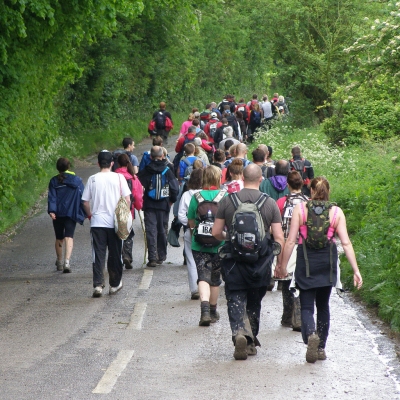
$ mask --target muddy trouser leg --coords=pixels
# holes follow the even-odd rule
[[[106,255],[107,247],[107,232],[104,230],[108,228],[94,227],[90,229],[91,234],[92,250],[93,280],[93,287],[100,286],[104,287],[104,272]]]
[[[145,226],[147,243],[148,253],[148,261],[156,261],[157,257],[156,255],[157,243],[157,217],[155,209],[148,209],[144,211],[144,222]]]
[[[227,301],[228,313],[232,334],[232,340],[235,345],[235,337],[238,335],[244,335],[250,343],[254,341],[254,337],[248,316],[246,311],[247,305],[247,300],[248,290],[230,290],[225,283],[225,293]]]
[[[258,340],[256,339],[259,332],[260,319],[261,309],[261,302],[267,291],[267,287],[265,285],[264,287],[248,289],[247,294],[247,299],[246,310],[249,321],[254,339],[255,345],[259,344]]]
[[[133,238],[135,234],[133,230],[133,228],[128,237],[124,242],[122,252],[122,256],[123,260],[128,260],[130,264],[131,262],[132,264],[132,254],[133,242]]]
[[[184,250],[186,257],[188,274],[189,286],[191,293],[198,291],[197,281],[198,277],[196,265],[193,256],[191,248],[192,239],[191,236],[190,229],[186,229],[184,236]]]
[[[317,332],[320,339],[320,343],[319,348],[325,348],[327,338],[329,333],[330,321],[330,314],[329,301],[332,289],[331,285],[326,287],[318,288],[316,294],[317,321]]]
[[[293,295],[290,291],[289,288],[291,281],[289,280],[284,280],[286,281],[282,281],[282,290],[283,310],[282,321],[285,321],[291,323],[293,311]]]
[[[311,334],[315,333],[314,308],[314,304],[316,296],[316,289],[312,289],[304,290],[300,289],[301,314],[301,331],[304,344],[308,344],[308,338]]]
[[[107,241],[108,253],[107,266],[109,277],[109,283],[111,287],[116,287],[120,284],[122,277],[123,266],[122,259],[122,241],[116,234],[114,228],[104,228],[107,229]]]

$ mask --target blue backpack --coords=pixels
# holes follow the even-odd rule
[[[149,151],[145,151],[147,152],[144,152],[140,163],[139,166],[139,171],[143,170],[149,163],[150,165],[151,160],[150,156],[150,152]]]
[[[253,118],[253,122],[259,124],[261,121],[261,113],[257,111],[255,111],[253,110],[254,117]]]
[[[152,175],[151,182],[147,194],[151,199],[156,200],[162,200],[169,197],[169,182],[167,177],[167,173],[170,167],[166,167],[161,173],[157,173]]]

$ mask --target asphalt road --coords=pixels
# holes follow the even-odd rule
[[[182,264],[182,248],[169,248],[167,263],[152,269],[143,266],[144,252],[143,234],[139,219],[135,221],[134,268],[123,273],[123,289],[114,296],[105,295],[101,298],[92,298],[91,248],[88,221],[83,227],[77,226],[70,275],[57,272],[55,267],[54,236],[51,221],[43,204],[40,212],[26,222],[9,241],[0,245],[0,399],[270,399],[400,399],[399,368],[395,345],[376,322],[371,321],[361,306],[334,294],[331,301],[331,329],[326,351],[329,359],[311,364],[305,362],[306,349],[299,334],[279,325],[282,308],[281,291],[268,292],[263,301],[260,340],[262,346],[257,355],[245,361],[235,361],[224,295],[222,286],[218,304],[221,320],[209,327],[198,327],[200,312],[199,301],[190,300],[186,268]],[[98,170],[92,157],[74,169],[85,180]],[[148,139],[138,148],[137,155],[151,146]]]

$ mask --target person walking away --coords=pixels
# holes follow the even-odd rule
[[[185,156],[183,157],[182,158],[179,164],[178,173],[178,179],[180,183],[182,183],[186,177],[190,176],[190,175],[193,170],[193,163],[200,158],[194,155],[195,151],[195,145],[192,143],[187,143],[184,148],[184,152]]]
[[[188,219],[188,223],[192,234],[192,253],[197,268],[198,278],[198,285],[201,303],[201,314],[199,326],[207,326],[219,320],[219,314],[217,311],[217,302],[219,294],[219,287],[221,283],[220,274],[220,260],[218,256],[218,250],[223,242],[212,237],[211,231],[219,201],[226,195],[226,192],[220,190],[221,178],[221,170],[215,166],[207,166],[203,172],[203,179],[202,190],[194,195],[190,201],[187,215]]]
[[[84,186],[80,177],[76,176],[74,172],[70,171],[70,161],[66,158],[59,158],[56,163],[56,167],[59,173],[50,180],[48,188],[48,213],[51,217],[56,238],[55,242],[56,260],[55,264],[58,271],[62,271],[65,273],[71,273],[70,260],[72,254],[74,233],[77,221],[82,225],[86,217],[81,200],[82,194],[84,190]],[[65,259],[62,258],[65,252]]]
[[[177,199],[179,189],[177,180],[172,170],[168,165],[167,159],[163,159],[163,149],[158,146],[153,146],[151,150],[151,163],[138,173],[138,177],[144,189],[143,204],[144,220],[148,252],[148,267],[155,267],[162,264],[166,260],[167,254],[167,238],[168,220],[171,206]]]
[[[118,162],[119,168],[114,171],[117,173],[123,175],[127,182],[129,188],[131,192],[130,199],[131,203],[130,203],[132,218],[135,219],[135,210],[141,210],[143,205],[143,188],[138,178],[134,174],[133,167],[131,163],[127,154],[120,154],[118,158]],[[122,255],[123,263],[126,269],[132,269],[132,260],[133,238],[135,234],[133,229],[132,229],[127,239],[123,241]]]
[[[236,155],[232,155],[232,157],[225,162],[225,166],[228,167],[231,162],[235,159],[241,159],[245,168],[247,165],[251,164],[251,161],[247,159],[247,154],[248,150],[247,145],[243,143],[240,143],[236,145],[235,150]],[[231,145],[230,149],[230,151],[232,147]],[[236,144],[232,145],[235,146],[235,145]]]
[[[150,152],[150,150],[144,152],[141,160],[139,166],[139,171],[143,170],[147,164],[148,165],[151,161]],[[158,146],[162,147],[163,145],[163,140],[161,136],[154,136],[152,140],[152,145],[154,146]]]
[[[180,131],[180,135],[186,135],[188,131],[188,128],[191,126],[194,119],[195,118],[193,113],[190,113],[187,120],[182,123]]]
[[[221,189],[226,190],[229,194],[232,193],[238,192],[243,189],[244,185],[243,180],[243,161],[240,159],[234,159],[232,163],[228,166],[226,176],[226,183],[222,184]]]
[[[296,255],[293,251],[288,263],[287,268],[288,275],[281,280],[282,284],[282,290],[283,312],[281,320],[281,325],[287,327],[291,327],[296,331],[301,331],[300,304],[299,296],[295,297],[290,290],[290,285],[296,266]],[[282,220],[282,228],[285,240],[287,239],[289,234],[294,207],[301,202],[307,202],[308,198],[300,192],[303,185],[302,179],[300,175],[297,171],[292,171],[288,173],[287,181],[289,190],[289,194],[277,200],[277,204],[281,214]],[[297,240],[294,248],[297,250]],[[275,266],[273,262],[273,271]]]
[[[156,126],[156,135],[162,137],[164,145],[168,145],[168,138],[169,132],[166,128],[165,121],[166,123],[166,117],[168,117],[171,121],[172,123],[172,118],[170,112],[166,111],[166,103],[164,102],[160,102],[159,106],[159,110],[154,112],[153,115],[153,119],[155,120]]]
[[[128,137],[127,137],[122,140],[123,149],[119,149],[114,151],[113,154],[113,165],[112,170],[114,173],[116,169],[119,168],[118,159],[119,155],[122,154],[127,154],[132,165],[134,174],[137,174],[139,165],[138,159],[137,158],[133,153],[135,146],[135,144],[132,138]]]
[[[274,116],[273,107],[272,103],[268,100],[268,96],[264,94],[263,99],[263,101],[261,105],[262,114],[262,118],[263,124],[267,125],[268,128],[271,128],[271,122]]]
[[[196,265],[192,252],[192,239],[190,230],[188,224],[188,219],[187,214],[190,202],[194,194],[198,192],[202,189],[203,169],[195,169],[191,174],[187,186],[188,190],[183,193],[179,204],[178,218],[184,227],[184,252],[186,257],[186,261],[188,273],[189,287],[191,294],[191,300],[198,300],[200,297],[197,282],[198,277]]]
[[[253,106],[253,108],[250,113],[250,119],[249,124],[251,133],[248,137],[248,141],[252,142],[255,138],[253,136],[256,130],[257,129],[261,127],[262,117],[260,106],[257,102]]]
[[[223,130],[223,134],[225,135],[225,139],[222,140],[219,144],[218,148],[223,150],[225,148],[224,146],[226,141],[230,140],[234,143],[232,144],[239,144],[240,142],[240,141],[234,138],[233,135],[233,130],[231,126],[226,126]]]
[[[260,191],[267,194],[275,200],[275,201],[284,196],[289,194],[289,189],[287,183],[287,176],[289,172],[289,163],[285,160],[279,160],[275,165],[275,173],[276,175],[262,181],[260,185]]]
[[[109,295],[117,293],[122,287],[122,274],[123,270],[122,261],[122,240],[116,235],[114,224],[114,215],[117,204],[122,195],[125,199],[129,207],[130,205],[130,196],[131,192],[125,179],[119,174],[112,172],[113,158],[112,153],[106,150],[102,150],[98,155],[98,163],[100,170],[97,174],[90,176],[85,187],[82,197],[84,209],[91,223],[91,234],[93,261],[93,297],[101,297],[105,286],[104,273],[107,249],[108,251],[107,267],[109,276]]]
[[[244,119],[243,120],[243,115],[240,111],[236,111],[235,113],[237,121],[239,128],[241,139],[241,141],[245,142],[247,139],[247,126]]]
[[[253,150],[252,155],[252,161],[260,167],[262,171],[263,179],[267,179],[273,176],[275,176],[275,166],[272,167],[265,165],[267,156],[266,155],[265,151],[260,148],[257,148]]]
[[[307,202],[302,202],[295,207],[288,237],[283,254],[281,273],[281,278],[286,277],[286,269],[298,236],[298,242],[295,275],[295,285],[300,291],[301,315],[301,329],[303,341],[307,344],[306,361],[310,363],[326,359],[325,347],[329,332],[330,320],[329,300],[332,288],[337,284],[337,250],[334,237],[336,233],[341,241],[346,256],[353,270],[353,275],[354,286],[359,290],[362,286],[362,277],[359,271],[354,251],[348,235],[344,213],[339,207],[329,201],[330,189],[329,183],[323,176],[312,179],[310,186],[311,192],[311,200]],[[316,328],[314,317],[314,303],[317,309]]]
[[[203,129],[206,134],[208,138],[209,142],[214,143],[214,137],[217,130],[223,124],[219,120],[217,113],[213,112],[212,111],[210,118],[206,124]]]
[[[248,105],[246,103],[243,98],[241,98],[238,103],[236,107],[236,112],[241,112],[242,116],[243,119],[245,123],[246,131],[241,131],[245,134],[242,135],[245,136],[246,133],[247,135],[247,127],[249,123],[250,113],[250,109]]]
[[[290,169],[295,170],[299,172],[303,179],[303,184],[302,193],[309,197],[311,195],[309,187],[310,182],[314,177],[314,171],[310,161],[302,157],[301,150],[299,146],[294,146],[291,151],[292,155],[292,159],[290,161]]]
[[[262,179],[261,169],[256,164],[251,164],[244,169],[244,188],[238,193],[231,194],[221,201],[212,232],[214,237],[219,240],[226,240],[226,244],[220,252],[222,258],[220,262],[222,276],[225,282],[225,292],[232,335],[232,340],[235,347],[234,356],[235,360],[245,360],[250,355],[255,355],[257,351],[256,346],[260,346],[257,336],[259,332],[262,300],[266,293],[271,277],[271,267],[273,252],[270,234],[270,228],[275,241],[283,248],[284,242],[282,230],[280,212],[274,200],[257,190]],[[253,217],[251,223],[243,223],[243,214],[239,212],[246,207],[246,218]],[[281,258],[279,254],[276,271],[281,274]],[[243,243],[240,237],[247,237],[246,248],[237,245]],[[253,227],[252,233],[244,231]],[[239,226],[245,228],[239,233]],[[227,227],[227,233],[223,230]]]

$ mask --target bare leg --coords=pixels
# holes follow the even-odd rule
[[[214,286],[210,287],[210,295],[209,299],[210,304],[215,305],[217,304],[217,302],[219,295],[219,286]]]
[[[203,281],[199,281],[198,286],[199,290],[200,298],[201,301],[205,301],[210,302],[211,291],[210,286],[207,282]]]
[[[72,253],[73,247],[73,238],[67,237],[65,237],[65,260],[70,260],[70,258]]]
[[[57,260],[62,261],[63,255],[63,247],[64,239],[61,240],[57,239],[56,238],[55,245],[55,249],[57,257]]]

